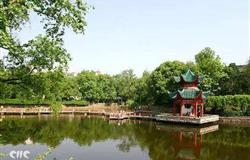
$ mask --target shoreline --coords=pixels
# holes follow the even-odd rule
[[[250,126],[250,117],[245,117],[246,116],[242,117],[219,117],[219,123],[226,124],[249,124]]]
[[[59,114],[73,114],[92,115],[109,116],[110,114],[120,111],[128,113],[130,112],[137,113],[139,115],[134,118],[143,119],[155,119],[152,117],[156,114],[162,113],[163,112],[155,111],[150,111],[142,110],[138,111],[124,110],[124,108],[119,108],[118,106],[114,105],[93,104],[95,105],[85,106],[86,107],[78,106],[67,106],[63,107]],[[0,114],[1,116],[10,115],[36,115],[49,114],[53,114],[53,111],[48,106],[42,105],[31,107],[26,107],[28,108],[17,106],[19,105],[0,105]],[[218,123],[223,124],[249,124],[250,126],[250,117],[245,117],[247,116],[241,117],[226,117],[220,116],[219,119]]]

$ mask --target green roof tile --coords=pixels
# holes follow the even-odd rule
[[[194,88],[190,89],[185,89],[179,90],[176,92],[169,92],[169,96],[173,99],[175,99],[175,97],[176,99],[178,92],[180,96],[185,99],[193,99],[197,97],[200,92],[201,91],[197,88]],[[209,94],[209,92],[202,92],[202,98],[205,99],[206,99]]]
[[[180,81],[180,77],[175,76],[174,79],[178,84]]]
[[[179,89],[178,91],[181,97],[185,98],[186,99],[192,99],[197,97],[200,91],[196,89],[184,89],[180,91]]]
[[[196,80],[197,76],[189,69],[186,73],[181,75],[182,77],[185,82],[192,82]]]
[[[204,92],[202,92],[202,97],[203,99],[207,99],[208,95],[209,97],[210,92],[208,91]]]
[[[173,99],[176,98],[177,94],[176,90],[175,92],[168,92],[169,96]]]
[[[196,87],[183,87],[183,89],[176,92],[168,92],[169,96],[173,99],[175,99],[176,98],[178,94],[184,99],[194,99],[202,92],[202,98],[206,100],[210,92],[203,92],[198,88]],[[199,76],[195,75],[190,69],[184,74],[180,74],[182,75],[178,77],[174,77],[174,80],[179,83],[181,80],[182,79],[187,83],[191,83],[197,80],[198,77],[198,83],[201,83],[203,81],[204,77],[203,76]]]

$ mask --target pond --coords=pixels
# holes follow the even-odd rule
[[[184,126],[148,121],[131,120],[121,121],[110,121],[102,117],[95,117],[75,115],[62,115],[55,117],[47,115],[48,116],[28,116],[20,118],[20,116],[7,116],[1,119],[0,126],[0,159],[6,160],[17,159],[28,159],[79,160],[149,160],[197,159],[236,160],[245,160],[250,159],[250,126],[214,125],[202,127]]]

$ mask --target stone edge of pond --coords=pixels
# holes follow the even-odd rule
[[[242,124],[240,123],[246,124],[250,124],[250,117],[221,117],[220,115],[219,120],[220,123],[231,124],[231,123],[238,124]]]
[[[237,116],[231,117],[224,117],[220,116],[219,119],[219,123],[232,124],[249,124],[250,126],[250,117],[245,117],[247,116],[241,117],[235,117]],[[4,109],[6,106],[6,108],[19,109],[25,109],[19,106],[18,108],[18,105],[4,105]],[[100,114],[104,112],[100,111],[92,111],[94,110],[90,111],[88,112],[90,113],[97,114],[97,112]],[[84,108],[86,107],[74,106],[67,106],[66,108]],[[3,108],[0,108],[0,112],[1,112]],[[47,106],[39,106],[42,107],[49,107]],[[20,111],[17,113],[21,113]],[[32,106],[30,109],[33,108]],[[2,104],[1,106],[3,106]]]

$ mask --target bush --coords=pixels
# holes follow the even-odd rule
[[[37,105],[51,105],[53,102],[45,100],[33,100],[17,99],[0,99],[0,105],[22,105],[26,106]],[[78,100],[73,100],[75,101],[64,101],[59,103],[63,103],[62,104],[67,106],[69,105],[76,106],[87,106],[89,103],[87,101],[81,100],[82,101]]]
[[[71,101],[64,101],[61,103],[67,106],[71,105],[72,106],[85,106],[89,105],[89,102],[88,102],[84,100],[75,100]]]
[[[50,103],[49,101],[39,100],[34,100],[18,99],[0,99],[0,104],[3,105],[49,105]]]
[[[126,102],[129,107],[130,109],[131,107],[131,109],[136,107],[140,105],[133,100],[129,100],[131,99],[127,100],[127,102]]]
[[[206,105],[206,110],[210,111],[210,113],[221,114],[219,115],[228,116],[245,116],[250,115],[250,95],[229,95],[225,96],[209,96]]]
[[[52,111],[54,114],[58,114],[62,109],[63,107],[62,103],[58,102],[52,102],[50,105],[50,107]]]

